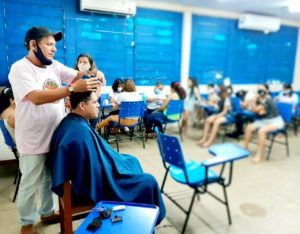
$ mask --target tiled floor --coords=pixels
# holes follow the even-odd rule
[[[284,146],[275,145],[270,160],[257,164],[251,163],[250,157],[235,163],[234,170],[233,183],[228,189],[229,198],[233,224],[228,226],[226,211],[224,206],[207,195],[202,196],[200,201],[196,200],[187,228],[186,233],[203,234],[265,234],[269,233],[276,234],[300,234],[300,201],[299,197],[300,191],[300,136],[296,137],[291,132],[290,137],[290,157],[286,157]],[[19,233],[18,215],[16,205],[12,201],[14,189],[13,180],[16,166],[0,166],[0,234],[14,234]],[[144,150],[140,142],[121,142],[120,152],[128,153],[136,156],[140,161],[145,171],[154,175],[161,184],[164,171],[158,150],[156,140],[148,140]],[[182,227],[185,215],[165,197],[164,198],[167,209],[167,216],[161,225],[156,228],[156,234],[177,234]],[[184,137],[183,147],[186,159],[192,159],[198,161],[211,157],[206,149],[199,148],[195,143],[200,136],[200,130],[191,129],[189,137]],[[60,233],[59,224],[43,225],[37,221],[36,226],[40,233],[51,234]],[[170,190],[182,188],[170,180],[166,188]],[[222,196],[222,191],[216,186],[211,189]],[[78,227],[83,220],[74,222],[74,227]],[[250,151],[255,152],[256,145],[250,145]],[[171,128],[168,132],[173,135],[175,131]],[[181,204],[187,204],[187,199],[183,199]]]

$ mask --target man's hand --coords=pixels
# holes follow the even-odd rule
[[[80,79],[78,80],[74,83],[72,85],[74,88],[74,92],[83,92],[92,91],[96,91],[100,84],[100,80],[99,82],[98,78],[91,78],[87,79]]]

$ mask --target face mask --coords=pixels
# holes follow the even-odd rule
[[[50,65],[52,64],[52,60],[46,58],[43,54],[40,48],[36,42],[37,47],[37,51],[34,51],[34,53],[38,60],[44,65]]]
[[[117,88],[118,92],[122,92],[123,88],[121,87],[119,87]]]
[[[285,91],[283,93],[284,96],[291,96],[292,94],[293,93],[289,90]]]
[[[79,71],[88,72],[90,68],[90,65],[89,64],[85,64],[85,65],[81,63],[77,65],[79,66],[78,67]]]
[[[257,91],[260,96],[263,96],[267,93],[263,90],[259,90]]]
[[[160,95],[161,91],[160,89],[156,89],[155,87],[154,92],[154,93],[158,95],[159,93]]]
[[[213,89],[208,89],[208,94],[212,94],[214,91]]]

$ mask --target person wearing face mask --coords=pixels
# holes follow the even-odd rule
[[[104,74],[99,70],[97,68],[96,64],[94,60],[89,54],[85,53],[78,55],[77,61],[75,67],[75,69],[86,73],[88,74],[87,78],[92,77],[96,77],[99,79],[101,86],[105,86],[106,84],[106,80]]]
[[[100,82],[97,78],[85,79],[81,79],[85,72],[77,71],[62,64],[54,59],[56,51],[56,42],[61,40],[64,35],[60,32],[51,32],[48,28],[39,26],[30,28],[26,33],[24,44],[28,52],[26,56],[13,64],[10,69],[9,78],[13,91],[16,105],[15,114],[15,133],[17,149],[20,154],[19,164],[22,175],[19,190],[17,203],[21,226],[21,234],[31,234],[36,233],[33,227],[38,213],[41,217],[41,222],[52,222],[59,219],[59,214],[54,211],[54,206],[51,189],[51,177],[49,168],[47,168],[45,163],[49,152],[50,145],[50,141],[54,131],[65,115],[64,98],[69,96],[74,92],[83,92],[96,90]],[[35,200],[35,194],[39,189],[40,193],[41,207],[37,211]],[[70,84],[66,87],[62,87],[62,83]]]
[[[295,112],[298,104],[299,103],[299,99],[297,94],[293,92],[293,89],[291,84],[287,83],[286,82],[283,86],[283,91],[279,93],[280,94],[276,97],[275,98],[276,101],[281,102],[292,103],[294,107],[293,112]]]
[[[161,106],[163,102],[166,97],[166,95],[162,92],[164,88],[164,86],[161,82],[157,82],[154,88],[150,94],[149,92],[146,96],[147,106],[147,114],[150,114]]]
[[[164,85],[160,82],[158,81],[155,86],[154,89],[150,90],[152,91],[146,94],[147,111],[144,114],[143,120],[145,124],[146,123],[149,115],[150,115],[160,107],[165,99],[166,99],[166,95],[162,92],[164,88]]]
[[[137,92],[136,91],[136,87],[134,81],[130,79],[126,79],[123,86],[124,92],[121,93],[119,97],[116,101],[116,103],[114,107],[115,111],[114,112],[110,112],[108,117],[97,124],[97,129],[100,133],[101,132],[101,128],[109,126],[110,122],[115,121],[113,122],[118,122],[119,120],[119,108],[122,102],[141,101],[141,97],[139,93]],[[128,119],[124,119],[123,118],[122,123],[128,125],[132,125],[136,124],[137,120],[136,118],[130,119],[129,117]]]
[[[123,91],[123,87],[124,81],[121,79],[115,79],[112,85],[112,89],[109,95],[110,97],[110,103],[114,106],[116,102],[119,98],[120,95]]]
[[[256,120],[250,124],[246,127],[245,140],[244,138],[243,146],[247,149],[253,133],[254,131],[258,130],[258,148],[255,156],[252,161],[256,163],[262,161],[263,157],[264,148],[267,134],[272,131],[280,129],[284,127],[284,122],[278,111],[274,102],[270,97],[268,93],[268,86],[264,85],[259,85],[256,97],[253,100],[251,106],[251,111],[255,112],[260,118]]]

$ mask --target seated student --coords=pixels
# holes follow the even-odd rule
[[[284,102],[293,104],[294,106],[293,112],[295,112],[296,109],[299,101],[298,95],[295,93],[294,92],[291,84],[285,83],[283,86],[283,91],[279,93],[279,95],[274,99],[279,102]]]
[[[162,104],[166,97],[166,95],[162,93],[164,86],[161,82],[157,82],[155,86],[153,91],[151,93],[147,94],[146,98],[147,104],[147,114],[151,114],[151,113],[159,108]]]
[[[256,116],[256,114],[252,112],[251,111],[251,104],[254,97],[255,97],[254,92],[251,91],[241,90],[236,93],[236,98],[237,96],[240,100],[240,106],[244,111],[235,115],[235,120],[236,129],[234,132],[226,134],[228,137],[237,138],[241,135],[243,135],[244,134],[243,129],[245,123],[253,122]]]
[[[135,157],[118,153],[107,144],[91,126],[88,120],[96,117],[99,110],[99,105],[97,101],[97,95],[93,92],[86,92],[84,93],[75,93],[71,94],[70,99],[72,110],[61,122],[54,133],[51,142],[49,159],[48,163],[52,172],[52,190],[59,196],[63,196],[63,183],[68,180],[72,181],[72,186],[75,197],[79,197],[89,199],[96,203],[105,200],[131,202],[157,205],[160,209],[158,224],[164,217],[166,212],[159,187],[156,180],[152,175],[144,173],[138,161]]]
[[[166,112],[168,104],[169,104],[170,100],[177,100],[181,99],[181,100],[185,99],[186,95],[186,94],[185,90],[181,87],[180,83],[176,82],[172,82],[170,86],[171,86],[171,92],[168,96],[164,101],[161,107],[160,107],[150,115],[148,116],[146,124],[146,134],[150,134],[154,132],[155,127],[158,127],[159,131],[162,132],[162,122],[166,121],[168,118],[171,119],[173,118],[177,120],[178,116],[169,116],[167,117],[165,112]]]
[[[110,102],[114,107],[116,103],[116,100],[118,100],[120,95],[123,91],[123,87],[124,81],[121,79],[115,79],[112,85],[112,89],[109,95],[110,97]]]
[[[0,109],[0,118],[4,120],[4,124],[6,128],[15,143],[15,102],[12,89],[10,88],[5,88],[1,91],[0,98],[0,104],[1,102]]]
[[[123,91],[119,96],[115,103],[114,109],[119,111],[119,107],[122,102],[135,101],[141,101],[141,97],[139,93],[136,92],[136,89],[135,84],[133,80],[127,79],[124,83],[123,87]],[[119,118],[118,113],[114,113],[103,120],[99,123],[97,125],[97,129],[99,130],[104,127],[107,127],[111,121],[118,122]],[[132,125],[136,124],[137,120],[138,119],[123,119],[121,123],[124,124],[128,125]]]
[[[210,109],[205,109],[206,116],[208,116],[212,114],[218,113],[219,112],[219,108],[218,104],[220,100],[219,95],[218,97],[217,91],[214,84],[210,83],[207,86],[207,92],[208,94],[207,101],[202,101],[203,106],[204,105],[207,105],[211,107]]]
[[[268,90],[265,85],[260,85],[258,88],[258,95],[253,99],[252,104],[252,111],[258,114],[260,118],[247,126],[243,146],[247,149],[251,138],[254,131],[258,130],[258,149],[256,155],[253,159],[253,162],[260,162],[263,158],[263,154],[265,143],[267,133],[280,129],[284,127],[284,122],[277,109],[274,102],[270,97],[268,93]]]
[[[204,130],[202,138],[197,144],[198,145],[202,147],[208,147],[212,144],[216,137],[219,129],[222,124],[233,120],[233,115],[231,112],[231,103],[230,98],[227,93],[227,88],[228,87],[222,86],[220,90],[220,96],[219,106],[220,112],[217,114],[212,115],[206,119],[204,127]],[[211,133],[209,137],[209,134],[209,133],[211,129]]]

